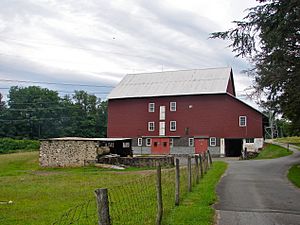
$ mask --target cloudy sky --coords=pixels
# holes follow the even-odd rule
[[[71,92],[75,89],[83,89],[104,99],[111,89],[128,73],[152,72],[185,69],[192,69],[231,66],[234,72],[237,93],[243,99],[244,89],[251,85],[251,79],[240,72],[250,67],[244,59],[235,58],[230,49],[225,47],[229,44],[221,40],[213,40],[208,38],[210,33],[217,31],[222,31],[232,27],[231,21],[242,19],[246,14],[245,9],[256,5],[255,0],[125,0],[88,0],[84,1],[72,0],[0,0],[0,92],[6,94],[11,85],[27,86],[33,84],[59,91],[61,95]],[[63,85],[58,83],[86,84],[90,86]],[[15,81],[35,81],[47,83],[24,83]]]

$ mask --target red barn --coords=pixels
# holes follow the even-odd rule
[[[112,91],[108,97],[108,138],[131,138],[134,154],[187,154],[198,153],[209,149],[213,155],[224,156],[239,156],[242,149],[246,147],[250,150],[257,150],[263,146],[263,116],[260,112],[236,98],[232,68],[217,68],[213,69],[187,70],[137,74],[128,74]]]

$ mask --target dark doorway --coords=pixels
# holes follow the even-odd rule
[[[225,156],[228,157],[238,157],[242,154],[241,153],[243,142],[243,140],[241,139],[225,139]]]

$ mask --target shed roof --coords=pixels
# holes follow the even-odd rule
[[[232,71],[230,67],[222,67],[224,68],[200,69],[188,70],[172,71],[151,73],[131,74],[126,75],[123,79],[111,92],[108,96],[108,99],[128,98],[143,97],[166,96],[188,95],[203,94],[219,94],[226,93],[227,87]]]
[[[46,141],[50,141],[48,140],[55,141],[105,141],[103,142],[110,141],[120,141],[129,140],[132,138],[92,138],[76,137],[62,137],[60,138],[55,138],[43,139]]]

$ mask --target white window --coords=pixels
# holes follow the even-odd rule
[[[170,102],[170,111],[176,111],[176,102]]]
[[[151,138],[146,138],[146,146],[151,146]]]
[[[123,142],[123,148],[129,148],[130,147],[130,143],[128,142]]]
[[[142,146],[142,138],[138,138],[137,140],[137,144],[138,146]]]
[[[174,145],[174,139],[172,138],[170,138],[170,147],[173,147]]]
[[[247,117],[245,116],[239,116],[239,126],[241,127],[243,127],[247,126]]]
[[[148,122],[148,131],[154,131],[155,129],[154,122]]]
[[[165,109],[166,107],[164,106],[160,106],[160,120],[165,120]]]
[[[254,138],[247,138],[246,141],[246,143],[254,143]]]
[[[165,122],[159,122],[159,134],[160,136],[164,136],[165,134]]]
[[[189,146],[192,147],[194,146],[194,138],[189,138],[188,142],[189,140]]]
[[[216,137],[210,137],[210,146],[216,146]]]
[[[176,121],[170,121],[170,131],[176,131]]]
[[[155,112],[155,103],[149,103],[148,106],[148,112]]]

